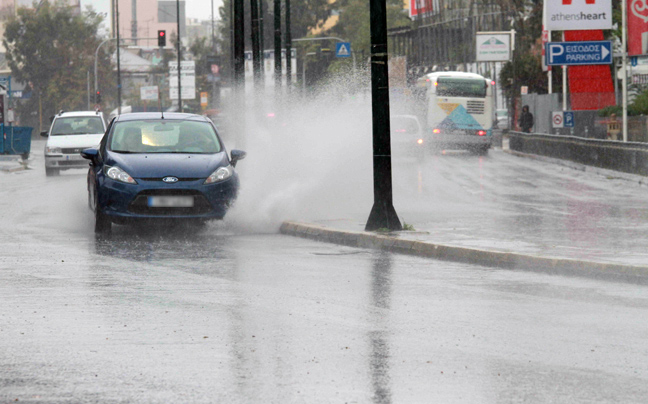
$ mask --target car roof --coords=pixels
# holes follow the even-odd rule
[[[77,116],[75,117],[82,116],[98,116],[102,117],[101,112],[97,111],[70,111],[68,112],[62,111],[55,115],[55,118],[66,117]]]
[[[208,122],[210,121],[205,117],[200,115],[187,113],[174,113],[168,112],[164,113],[156,112],[135,112],[133,113],[127,113],[119,115],[115,118],[115,121],[125,121],[148,120],[154,119],[177,120],[194,120]]]

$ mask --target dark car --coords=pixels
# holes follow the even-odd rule
[[[175,113],[131,113],[117,116],[111,123],[98,148],[86,149],[80,154],[91,162],[88,177],[88,202],[95,215],[95,233],[110,233],[112,223],[127,224],[147,219],[193,221],[200,223],[210,220],[222,219],[237,196],[240,181],[234,167],[238,160],[245,158],[245,152],[233,149],[230,156],[222,142],[216,129],[209,119],[198,115]]]

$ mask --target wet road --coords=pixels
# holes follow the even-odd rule
[[[303,403],[519,403],[641,403],[648,395],[648,322],[648,296],[646,287],[463,265],[317,243],[278,235],[272,229],[278,214],[265,226],[249,227],[241,212],[196,234],[190,229],[134,229],[118,226],[109,241],[94,240],[91,215],[86,205],[82,170],[47,179],[36,155],[32,170],[11,174],[0,173],[0,208],[2,251],[0,258],[0,402],[65,403],[169,403]],[[496,157],[483,163],[499,163]]]

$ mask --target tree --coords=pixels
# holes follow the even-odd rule
[[[6,49],[6,57],[14,80],[26,83],[28,88],[32,90],[34,97],[25,103],[16,107],[23,123],[42,128],[42,116],[49,117],[62,109],[69,110],[87,110],[87,88],[88,72],[94,72],[95,52],[102,39],[98,35],[98,29],[104,17],[90,9],[79,15],[73,16],[69,7],[57,7],[45,1],[37,8],[19,8],[16,16],[7,21],[3,43]],[[109,83],[113,85],[101,88],[103,101],[113,97],[116,82],[108,52],[99,52],[98,68],[100,83]]]

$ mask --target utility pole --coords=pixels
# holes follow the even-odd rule
[[[117,43],[117,48],[116,52],[117,56],[117,82],[118,108],[117,106],[119,116],[121,113],[121,84],[120,61],[120,43],[119,20],[119,10],[118,5],[119,1],[115,0],[115,12]]]
[[[259,34],[259,19],[258,0],[250,0],[251,22],[251,33],[252,49],[253,71],[254,83],[255,91],[260,90],[261,72],[260,45]]]
[[[282,59],[281,54],[281,0],[274,0],[274,65],[275,95],[278,96],[281,86],[281,76],[282,72],[281,59]]]
[[[230,0],[234,2],[233,9],[233,16],[234,28],[233,35],[234,57],[234,89],[233,93],[234,101],[234,106],[233,111],[236,128],[235,132],[238,138],[237,143],[238,147],[244,147],[245,137],[245,106],[243,100],[245,90],[244,61],[244,48],[245,44],[244,33],[244,0]]]
[[[388,72],[388,57],[386,7],[386,0],[370,0],[371,59],[373,146],[374,203],[365,228],[366,231],[372,231],[384,228],[390,230],[402,230],[402,226],[393,206],[392,195],[392,177],[390,135]]]
[[[291,25],[291,21],[290,17],[291,13],[290,6],[290,0],[285,0],[285,5],[286,9],[285,13],[285,38],[286,60],[287,64],[286,67],[287,89],[286,88],[287,93],[290,93],[292,81],[292,65],[291,67],[292,59],[292,48]]]
[[[182,100],[181,93],[181,46],[180,23],[180,5],[179,0],[176,0],[177,24],[177,51],[178,61],[177,65],[178,81],[178,111],[183,112]]]

